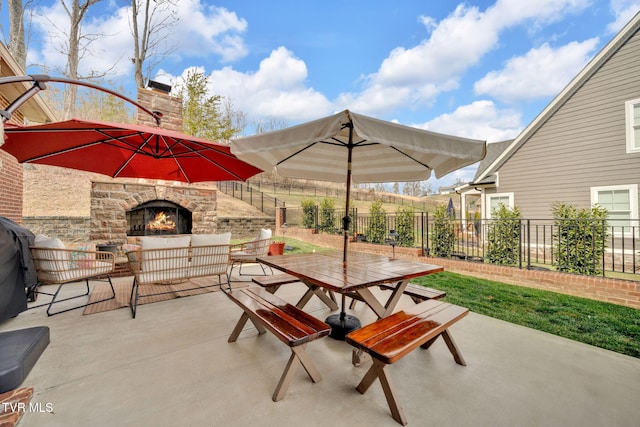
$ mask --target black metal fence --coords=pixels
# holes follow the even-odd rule
[[[285,202],[274,197],[267,195],[260,191],[256,190],[251,186],[243,182],[229,181],[222,181],[217,183],[218,190],[219,190],[233,197],[243,201],[255,207],[270,216],[275,216],[276,208],[285,207]]]
[[[267,181],[263,181],[258,178],[252,178],[247,182],[257,191],[261,191],[274,194],[301,195],[316,199],[321,197],[336,198],[344,199],[347,191],[343,188],[338,188],[331,186],[320,186],[305,184],[297,180],[289,180],[285,179],[283,182]],[[350,194],[352,200],[363,201],[374,201],[379,200],[386,203],[408,206],[412,206],[417,210],[426,210],[426,203],[386,192],[369,189],[352,188]]]
[[[631,220],[631,226],[611,225],[598,220],[586,225],[598,231],[596,238],[591,234],[582,237],[577,242],[574,234],[565,232],[571,225],[570,220],[538,219],[518,219],[514,220],[480,219],[473,221],[447,218],[447,241],[444,245],[437,239],[444,239],[439,229],[442,225],[433,215],[423,212],[414,213],[409,226],[395,214],[385,214],[382,219],[353,209],[351,213],[350,234],[356,236],[356,240],[382,244],[394,244],[405,247],[405,242],[412,242],[410,246],[422,248],[422,254],[456,258],[480,262],[502,263],[489,255],[497,250],[511,250],[509,260],[503,264],[530,269],[562,269],[566,261],[565,252],[578,248],[581,252],[589,254],[590,271],[639,274],[640,267],[640,220]],[[334,210],[331,216],[321,212],[316,208],[312,216],[305,221],[302,208],[286,208],[284,221],[290,226],[315,229],[319,232],[341,234],[344,211]],[[509,235],[495,232],[501,221],[511,221]]]

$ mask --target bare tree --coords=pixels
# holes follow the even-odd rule
[[[179,21],[175,8],[177,4],[175,0],[131,0],[132,16],[131,24],[134,41],[134,55],[131,59],[134,65],[135,80],[138,87],[144,87],[145,74],[143,68],[146,62],[146,71],[147,77],[158,63],[173,50],[173,47],[165,45],[170,31]]]
[[[59,0],[66,12],[69,18],[69,31],[67,35],[67,43],[66,48],[67,62],[64,73],[68,77],[74,79],[104,77],[109,71],[98,74],[92,72],[91,76],[80,76],[78,71],[80,61],[87,51],[89,43],[101,36],[100,34],[84,34],[82,31],[82,22],[89,8],[102,0],[86,0],[82,2],[78,0],[72,0],[68,5],[66,0]],[[63,114],[65,118],[69,118],[75,107],[79,88],[75,85],[69,85],[65,92],[64,101]]]
[[[24,10],[22,0],[8,0],[9,26],[9,39],[8,48],[13,57],[23,70],[26,68],[26,50],[25,41],[24,18]]]
[[[9,30],[9,40],[6,44],[13,57],[24,71],[26,68],[27,49],[28,43],[28,25],[37,5],[39,4],[39,0],[8,0]]]

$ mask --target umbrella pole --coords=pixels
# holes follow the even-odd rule
[[[347,264],[348,241],[349,231],[349,227],[351,219],[349,215],[350,203],[350,195],[352,168],[352,152],[353,148],[352,143],[352,136],[353,128],[351,124],[349,134],[348,157],[347,174],[346,191],[345,214],[343,218],[343,231],[344,235],[343,252],[343,267],[346,268]]]
[[[346,314],[346,297],[343,292],[341,301],[342,307],[339,315],[331,315],[324,321],[331,326],[331,331],[330,336],[335,339],[340,340],[344,340],[347,334],[361,327],[361,323],[357,317]],[[348,160],[347,171],[345,214],[343,218],[344,245],[343,246],[343,269],[347,269],[347,260],[349,227],[351,219],[349,215],[350,203],[351,172],[352,166],[353,132],[353,124],[349,123],[344,126],[349,126]]]

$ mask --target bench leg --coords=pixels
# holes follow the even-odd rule
[[[266,329],[258,322],[253,319],[244,311],[241,316],[228,339],[228,342],[235,342],[242,331],[247,321],[247,320],[251,319],[252,322],[258,331],[259,334],[262,334],[266,333]]]
[[[274,402],[281,400],[285,395],[297,368],[301,364],[309,376],[314,383],[321,381],[322,377],[320,373],[311,359],[306,352],[305,349],[306,344],[295,347],[291,347],[292,352],[284,371],[275,390],[272,398]]]
[[[401,406],[396,399],[394,392],[395,388],[385,369],[387,365],[377,359],[373,359],[373,364],[363,378],[360,383],[356,388],[361,394],[365,393],[376,378],[380,379],[381,384],[389,407],[393,418],[399,423],[405,426],[408,422]]]
[[[466,366],[466,363],[460,351],[455,342],[449,333],[447,329],[442,332],[442,336],[445,341],[457,364],[464,366]]]
[[[452,337],[449,333],[448,330],[444,330],[442,333],[421,345],[421,348],[428,349],[439,336],[442,336],[448,348],[452,354],[457,364],[464,366],[466,366],[466,363],[458,347]]]

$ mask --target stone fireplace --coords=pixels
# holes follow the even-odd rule
[[[101,182],[93,181],[91,192],[90,239],[96,241],[122,243],[130,242],[135,236],[200,233],[217,233],[216,190],[214,186],[181,185],[173,182],[171,186],[155,184],[124,182]]]

